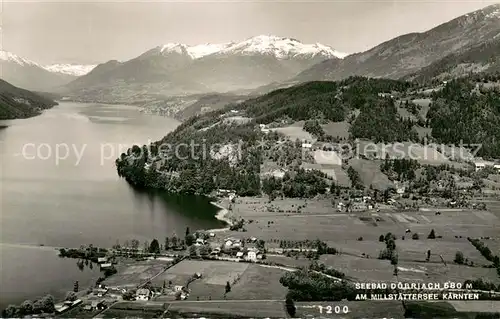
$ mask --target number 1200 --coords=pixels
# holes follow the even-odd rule
[[[322,307],[324,306],[319,306],[318,305],[320,314],[324,314],[322,313],[329,314],[333,314],[331,313],[340,314],[340,313],[347,314],[349,311],[348,306],[342,306],[344,307],[339,306],[331,307],[333,306],[328,306]]]

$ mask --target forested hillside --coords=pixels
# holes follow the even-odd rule
[[[483,144],[478,154],[480,156],[500,158],[500,91],[498,87],[484,87],[480,84],[466,78],[464,79],[458,79],[450,82],[440,91],[434,92],[432,106],[427,114],[433,137],[438,141],[442,143],[448,143],[459,144],[462,140],[464,144]]]
[[[412,140],[415,136],[412,123],[399,117],[392,96],[380,93],[393,92],[405,92],[411,88],[411,83],[389,80],[353,77],[339,82],[312,82],[289,88],[275,91],[255,99],[189,119],[161,140],[149,146],[135,146],[116,160],[118,173],[134,186],[160,188],[178,192],[207,194],[217,188],[234,189],[241,195],[252,195],[261,193],[260,165],[269,161],[277,162],[288,171],[283,180],[265,179],[266,189],[271,192],[278,187],[289,197],[313,196],[324,191],[331,182],[321,171],[304,171],[299,167],[308,158],[303,158],[300,141],[285,141],[286,137],[279,132],[263,133],[257,124],[279,125],[300,120],[316,119],[338,122],[350,119],[352,137],[374,137],[378,140],[388,142]],[[172,147],[180,144],[189,145],[194,142],[198,147]]]
[[[57,103],[52,100],[27,90],[21,89],[12,85],[5,81],[0,79],[0,120],[11,119],[25,118],[37,115],[44,109],[47,109],[57,104]]]

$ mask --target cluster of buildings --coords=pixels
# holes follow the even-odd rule
[[[263,259],[263,255],[258,248],[254,247],[250,247],[246,248],[242,240],[240,239],[230,237],[224,240],[223,249],[219,248],[215,248],[211,253],[212,256],[219,256],[223,252],[228,253],[232,255],[240,260],[255,262]],[[253,237],[247,240],[248,243],[257,243],[257,238]]]
[[[478,161],[474,163],[475,167],[475,170],[478,171],[482,170],[488,167],[492,167],[493,168],[499,173],[500,173],[500,164],[494,163],[496,162],[486,161]]]

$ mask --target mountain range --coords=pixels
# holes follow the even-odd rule
[[[342,59],[330,59],[317,64],[299,74],[294,80],[300,82],[315,80],[339,80],[354,75],[373,77],[382,77],[396,79],[410,75],[450,55],[466,55],[468,50],[475,50],[483,45],[492,41],[498,41],[500,34],[500,4],[494,4],[477,11],[464,15],[442,24],[426,32],[405,34],[383,43],[365,52],[354,54]]]
[[[66,86],[68,95],[85,99],[91,96],[97,100],[129,100],[133,98],[144,99],[144,94],[158,94],[164,96],[213,92],[225,92],[256,87],[277,81],[284,81],[313,65],[327,59],[340,59],[346,55],[320,43],[304,44],[295,39],[266,35],[260,35],[242,41],[217,44],[203,44],[191,46],[178,43],[170,43],[156,47],[133,59],[124,62],[112,61],[99,65],[86,75],[79,78]]]
[[[22,57],[10,52],[1,50],[0,53],[0,72],[1,78],[17,86],[32,90],[45,91],[52,91],[61,86],[64,85],[89,72],[96,65],[85,65],[63,64],[43,65]]]
[[[145,105],[178,96],[233,92],[237,95],[265,93],[277,88],[286,87],[299,83],[322,80],[340,80],[354,75],[423,81],[463,76],[472,72],[494,72],[500,69],[498,62],[500,42],[500,4],[495,4],[451,20],[425,32],[406,34],[385,42],[367,51],[348,55],[322,44],[305,44],[293,38],[265,35],[256,36],[237,42],[190,45],[178,43],[169,43],[155,47],[132,59],[122,62],[113,60],[94,66],[56,65],[44,66],[4,51],[0,55],[2,78],[18,86],[34,90],[55,92],[79,101],[129,103]]]

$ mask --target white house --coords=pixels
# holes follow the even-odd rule
[[[486,163],[482,162],[475,162],[477,163],[473,163],[475,164],[475,168],[476,172],[481,170],[485,168],[486,167]]]
[[[483,169],[487,167],[493,167],[499,169],[500,167],[500,165],[497,164],[497,165],[492,162],[484,161],[479,161],[474,163],[475,167],[475,170],[478,171]]]
[[[224,245],[226,248],[229,248],[233,246],[233,241],[229,240],[227,240]]]
[[[99,257],[98,259],[98,263],[100,264],[107,263],[108,259],[105,257]]]
[[[138,289],[136,293],[136,300],[145,301],[149,300],[151,292],[147,289]]]
[[[236,257],[238,258],[242,258],[244,254],[243,252],[237,252]]]
[[[493,167],[500,173],[500,164],[495,164]]]
[[[308,149],[312,148],[312,144],[310,143],[302,143],[302,148],[307,148]]]
[[[201,238],[197,238],[196,240],[196,244],[203,245],[205,245],[205,240]]]
[[[174,291],[176,292],[180,292],[181,290],[182,292],[183,286],[177,285],[175,286],[174,287]]]
[[[256,261],[257,259],[257,252],[253,251],[249,251],[247,255],[247,259],[251,261]]]
[[[112,264],[110,263],[104,263],[100,265],[101,269],[103,269],[112,267]]]

